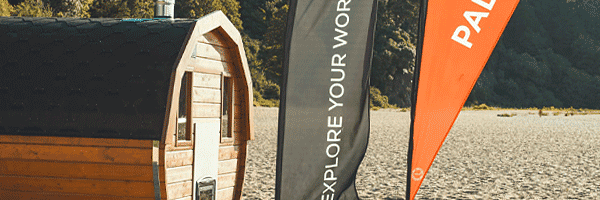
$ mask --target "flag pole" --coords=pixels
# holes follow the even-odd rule
[[[414,122],[415,116],[417,95],[418,89],[418,84],[420,72],[424,36],[427,11],[427,6],[428,0],[421,0],[420,7],[419,17],[418,32],[418,37],[416,53],[415,62],[415,67],[413,73],[412,87],[411,94],[411,117],[410,132],[408,149],[407,158],[407,169],[406,196],[405,200],[409,200],[411,196],[411,185],[412,163],[413,150]]]
[[[281,189],[282,171],[279,169],[282,169],[283,154],[284,136],[285,119],[284,118],[285,114],[286,98],[286,92],[280,92],[280,103],[278,117],[278,132],[277,143],[276,166],[275,198],[277,200],[281,199]],[[290,46],[292,37],[295,15],[297,3],[297,0],[288,0],[289,6],[287,19],[284,49],[283,71],[282,78],[282,85],[281,85],[283,89],[287,87],[288,74],[289,68],[289,62],[290,50]]]

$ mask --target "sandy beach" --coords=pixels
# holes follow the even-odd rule
[[[600,115],[580,115],[570,116],[558,115],[538,116],[536,111],[512,110],[485,110],[483,111],[462,111],[454,125],[420,188],[416,199],[600,199]],[[358,172],[356,180],[357,191],[362,199],[374,199],[393,200],[404,199],[406,179],[406,159],[410,121],[410,113],[396,110],[371,111],[371,134],[367,152]],[[243,199],[273,199],[275,184],[275,161],[276,153],[278,108],[254,108],[255,140],[249,141]],[[497,117],[501,113],[516,114],[512,117]]]

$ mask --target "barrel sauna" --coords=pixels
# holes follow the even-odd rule
[[[253,139],[252,108],[253,100],[251,78],[240,34],[222,12],[218,11],[196,20],[184,19],[107,19],[0,17],[0,197],[10,199],[240,199],[244,179],[247,141]]]

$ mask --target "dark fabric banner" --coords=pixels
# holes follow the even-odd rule
[[[357,170],[366,152],[369,133],[369,78],[372,50],[373,34],[376,16],[376,0],[311,0],[303,1],[291,0],[286,37],[286,58],[284,62],[284,77],[280,105],[277,158],[276,199],[295,200],[306,200],[359,199],[354,184]]]

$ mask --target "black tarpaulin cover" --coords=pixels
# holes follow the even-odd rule
[[[195,20],[146,20],[126,21],[118,19],[37,18],[19,17],[0,17],[0,135],[26,135],[145,139],[160,140],[164,122],[171,76],[178,56],[188,34]]]

